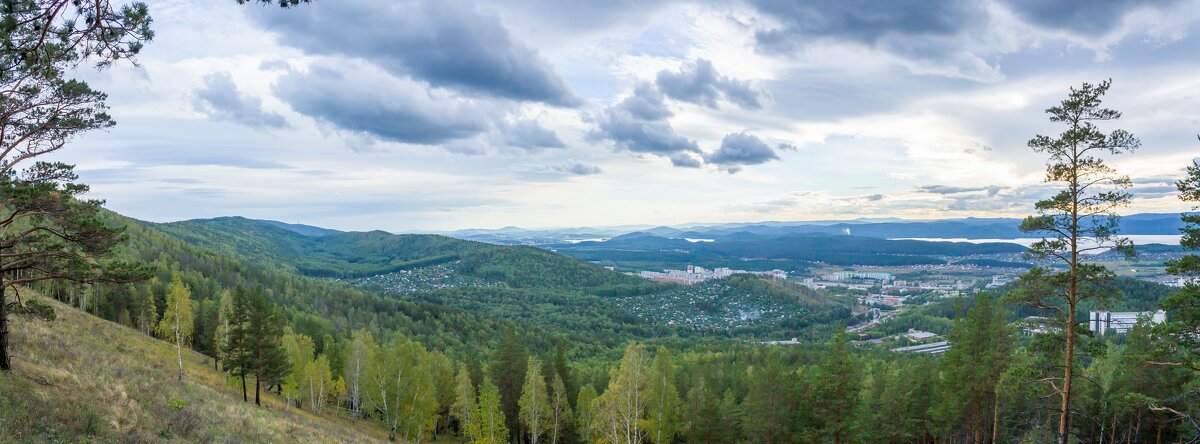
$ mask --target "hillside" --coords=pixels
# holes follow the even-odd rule
[[[307,276],[345,278],[365,277],[455,262],[455,273],[518,288],[566,288],[601,295],[653,292],[667,287],[662,285],[607,270],[601,267],[541,249],[515,246],[500,246],[436,235],[394,234],[381,231],[359,232],[338,232],[322,235],[307,235],[274,223],[235,217],[228,217],[159,224],[144,223],[146,227],[159,231],[194,245],[216,251],[243,261],[294,270]]]
[[[138,331],[92,316],[48,298],[41,299],[56,311],[58,319],[52,322],[18,321],[13,326],[14,371],[0,377],[0,435],[17,442],[162,442],[178,440],[192,442],[379,442],[384,436],[372,421],[351,422],[283,407],[283,402],[268,395],[263,409],[242,401],[239,390],[226,384],[225,375],[212,369],[211,359],[186,349],[184,357],[186,376],[182,384],[176,381],[175,350],[171,345],[144,335]]]
[[[779,268],[787,270],[801,270],[814,264],[888,266],[945,264],[947,257],[1023,253],[1026,247],[1011,243],[934,242],[912,240],[890,240],[871,237],[816,233],[766,234],[747,231],[739,231],[713,236],[705,233],[689,232],[670,238],[643,232],[627,234],[607,240],[554,245],[555,249],[563,254],[592,262],[624,268],[641,267],[651,269],[670,267],[678,268],[679,263],[688,263],[709,266],[727,266],[753,270]]]
[[[523,334],[534,349],[549,350],[559,341],[570,341],[573,353],[586,355],[609,351],[610,345],[648,336],[647,326],[597,296],[576,290],[511,288],[502,293],[489,293],[486,305],[472,298],[478,291],[459,292],[434,298],[401,294],[384,287],[365,285],[358,287],[333,280],[300,275],[294,268],[257,262],[246,257],[261,252],[255,245],[271,239],[245,235],[224,242],[220,230],[209,233],[219,251],[173,236],[179,232],[158,229],[162,225],[141,222],[108,212],[110,223],[126,226],[129,237],[121,256],[146,262],[154,268],[158,280],[120,288],[113,297],[101,295],[89,311],[102,317],[135,326],[138,295],[148,293],[158,298],[156,305],[160,307],[174,268],[191,289],[201,308],[204,323],[215,322],[215,301],[224,292],[262,285],[271,301],[282,308],[292,329],[318,339],[330,334],[342,341],[351,329],[367,328],[382,338],[396,330],[454,356],[476,355],[491,349],[505,330],[513,329]],[[603,332],[558,327],[581,312],[580,307],[590,307],[588,312],[598,315],[589,321]],[[202,326],[194,348],[207,352],[211,347],[211,327]],[[249,228],[260,227],[263,231],[291,233],[266,224],[249,223]],[[545,310],[510,310],[528,305],[529,300],[545,302],[537,305]],[[624,277],[595,266],[585,267]],[[499,307],[495,310],[476,311],[480,308]],[[458,305],[445,303],[452,300],[463,302]],[[549,310],[554,317],[543,316]]]

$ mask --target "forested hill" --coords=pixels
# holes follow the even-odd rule
[[[136,328],[161,316],[169,283],[177,275],[191,290],[197,309],[193,349],[211,355],[219,298],[240,288],[264,287],[270,302],[280,307],[289,329],[317,339],[317,350],[322,351],[327,335],[340,344],[351,330],[366,329],[381,337],[388,337],[399,331],[427,346],[453,356],[478,356],[492,349],[505,331],[514,330],[535,350],[550,350],[559,342],[571,344],[572,356],[593,356],[619,352],[619,346],[634,338],[641,340],[678,334],[676,330],[656,327],[626,312],[608,298],[580,292],[549,288],[472,288],[450,289],[420,298],[408,298],[299,274],[287,268],[245,260],[244,252],[262,244],[252,244],[244,250],[232,247],[233,243],[266,241],[243,235],[220,251],[181,240],[157,228],[163,225],[141,222],[106,211],[105,218],[109,224],[127,227],[128,238],[117,257],[141,261],[153,268],[155,278],[140,284],[107,286],[90,289],[71,284],[54,284],[40,288],[46,295],[81,306],[94,315]],[[492,307],[522,307],[518,312],[507,312]],[[446,303],[452,297],[465,301],[461,305]],[[501,249],[495,251],[525,251]]]
[[[818,262],[836,265],[860,265],[885,266],[935,264],[947,264],[946,257],[992,254],[1016,254],[1025,252],[1025,247],[1012,243],[933,242],[914,240],[893,240],[859,236],[812,233],[777,235],[741,231],[707,238],[701,233],[683,233],[683,237],[669,238],[644,232],[631,233],[603,241],[593,241],[552,245],[556,250],[573,257],[618,266],[633,262],[644,264],[676,263],[681,260],[706,265],[737,263],[752,269],[749,260],[766,260],[769,268],[801,268],[809,264]]]
[[[511,288],[566,288],[604,295],[647,292],[662,289],[662,285],[611,271],[595,265],[537,248],[494,245],[437,235],[415,234],[393,234],[381,231],[359,232],[337,232],[321,235],[312,235],[281,226],[277,223],[236,217],[224,217],[161,224],[143,223],[147,227],[192,244],[249,262],[293,270],[308,276],[346,278],[369,276],[453,262],[457,262],[456,271],[464,275],[501,283]]]

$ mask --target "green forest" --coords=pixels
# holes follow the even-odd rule
[[[17,0],[0,2],[0,84],[0,427],[0,442],[390,442],[663,444],[670,443],[967,443],[1200,442],[1200,254],[1200,214],[1183,212],[1180,248],[1188,254],[1164,264],[1179,288],[1119,276],[1091,256],[1100,253],[1135,260],[1137,249],[1120,231],[1120,211],[1132,205],[1135,180],[1117,171],[1113,158],[1140,149],[1141,139],[1115,126],[1122,113],[1103,105],[1112,82],[1080,83],[1042,115],[1058,133],[1034,136],[1026,145],[1046,162],[1044,191],[1017,228],[1039,240],[1032,245],[944,243],[827,235],[742,238],[741,242],[700,242],[635,235],[553,249],[496,245],[438,235],[340,231],[235,216],[161,223],[138,220],[107,209],[59,152],[81,135],[113,127],[106,94],[72,77],[82,65],[103,71],[135,60],[154,35],[148,5],[141,3]],[[954,296],[923,296],[908,308],[858,304],[866,290],[831,291],[780,278],[737,273],[691,285],[657,282],[620,271],[685,263],[729,264],[731,260],[751,270],[784,267],[973,265],[1020,268],[1023,274],[1009,284]],[[1163,312],[1102,334],[1089,328],[1089,311]],[[1192,160],[1167,197],[1200,206],[1200,161]],[[905,333],[931,333],[945,339],[938,353],[912,353]],[[237,0],[263,10],[306,8],[307,0]],[[697,154],[732,175],[748,164]],[[1027,263],[960,257],[998,253],[1023,255]],[[720,76],[723,98],[740,83]],[[599,169],[560,168],[588,176]]]

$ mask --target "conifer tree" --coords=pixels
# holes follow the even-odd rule
[[[784,367],[777,352],[769,351],[761,364],[750,368],[747,377],[750,389],[743,402],[743,426],[747,439],[765,443],[773,443],[788,442],[792,440],[790,428],[794,413],[794,394],[792,390],[795,384],[788,371]]]
[[[1007,320],[1007,313],[999,307],[990,295],[981,293],[975,297],[973,306],[967,313],[965,318],[958,320],[948,338],[954,346],[943,355],[938,397],[939,403],[935,408],[936,414],[943,423],[970,431],[973,442],[982,442],[985,436],[993,434],[991,424],[998,408],[998,383],[1011,361],[1014,346]]]
[[[1115,211],[1128,205],[1132,195],[1125,191],[1132,185],[1128,176],[1119,175],[1098,156],[1104,154],[1117,154],[1134,151],[1140,146],[1140,141],[1127,131],[1118,129],[1106,134],[1097,127],[1097,123],[1120,119],[1121,113],[1101,106],[1101,99],[1111,86],[1111,80],[1096,85],[1085,83],[1079,88],[1072,88],[1066,100],[1046,110],[1051,122],[1064,124],[1067,128],[1057,137],[1038,135],[1027,143],[1036,152],[1048,155],[1045,182],[1062,185],[1061,191],[1052,197],[1034,204],[1039,215],[1027,217],[1020,226],[1021,231],[1047,236],[1030,246],[1030,253],[1038,259],[1055,261],[1066,269],[1062,272],[1036,266],[1019,280],[1020,289],[1010,294],[1010,301],[1056,312],[1062,337],[1062,377],[1049,380],[1059,396],[1058,442],[1066,444],[1070,439],[1078,324],[1076,316],[1080,302],[1089,299],[1104,299],[1117,291],[1106,285],[1115,275],[1103,266],[1087,261],[1083,255],[1109,248],[1131,255],[1133,251],[1129,239],[1118,237],[1119,218]]]
[[[222,351],[225,361],[224,368],[226,372],[232,376],[240,378],[241,382],[244,402],[248,400],[246,379],[252,372],[253,366],[251,358],[251,337],[252,333],[249,321],[250,314],[249,297],[246,291],[239,287],[232,293],[228,322],[227,335]]]
[[[1156,328],[1157,335],[1167,340],[1160,342],[1160,354],[1148,360],[1155,365],[1180,367],[1190,369],[1200,376],[1200,255],[1193,253],[1167,263],[1167,272],[1184,278],[1183,288],[1172,295],[1161,304],[1168,313],[1169,322]],[[1187,249],[1192,250],[1200,249],[1200,213],[1193,212],[1200,208],[1200,161],[1194,161],[1186,170],[1186,177],[1176,182],[1182,200],[1193,204],[1192,213],[1186,213],[1181,216],[1184,226],[1181,230],[1183,234],[1180,244]]]
[[[248,354],[246,364],[255,378],[255,404],[261,406],[261,391],[264,385],[268,387],[280,383],[287,370],[287,357],[280,344],[283,328],[283,320],[277,309],[267,301],[262,287],[257,287],[248,293],[244,307],[247,311],[246,326],[247,332],[245,343]]]
[[[527,370],[519,403],[521,421],[530,438],[531,444],[536,444],[549,426],[550,414],[549,398],[544,378],[541,371],[541,364],[533,357],[528,357]]]
[[[501,401],[506,420],[506,425],[509,431],[515,436],[522,436],[522,431],[518,404],[522,391],[522,386],[527,369],[528,353],[516,332],[510,328],[505,331],[492,363],[491,367],[493,379],[501,394]]]
[[[175,343],[177,349],[178,371],[178,381],[183,379],[182,350],[183,345],[190,344],[194,327],[194,304],[190,296],[190,289],[184,284],[179,276],[175,275],[172,280],[167,297],[167,304],[162,318],[156,330],[163,339]]]
[[[829,341],[829,348],[824,355],[819,367],[818,384],[815,388],[817,394],[815,398],[815,406],[821,418],[821,430],[825,436],[838,444],[846,442],[849,433],[852,429],[853,413],[857,404],[860,385],[860,375],[857,371],[850,353],[848,337],[844,327]]]

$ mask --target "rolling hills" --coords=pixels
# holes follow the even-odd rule
[[[683,237],[667,237],[646,232],[629,233],[603,241],[589,241],[549,246],[560,253],[580,259],[624,268],[631,265],[649,268],[660,268],[652,265],[676,265],[687,262],[708,266],[725,266],[752,269],[770,269],[801,270],[813,264],[885,266],[946,264],[946,257],[1023,253],[1026,247],[1011,243],[934,242],[912,240],[893,240],[839,234],[807,233],[778,235],[739,231],[705,238],[703,233],[682,233]]]

